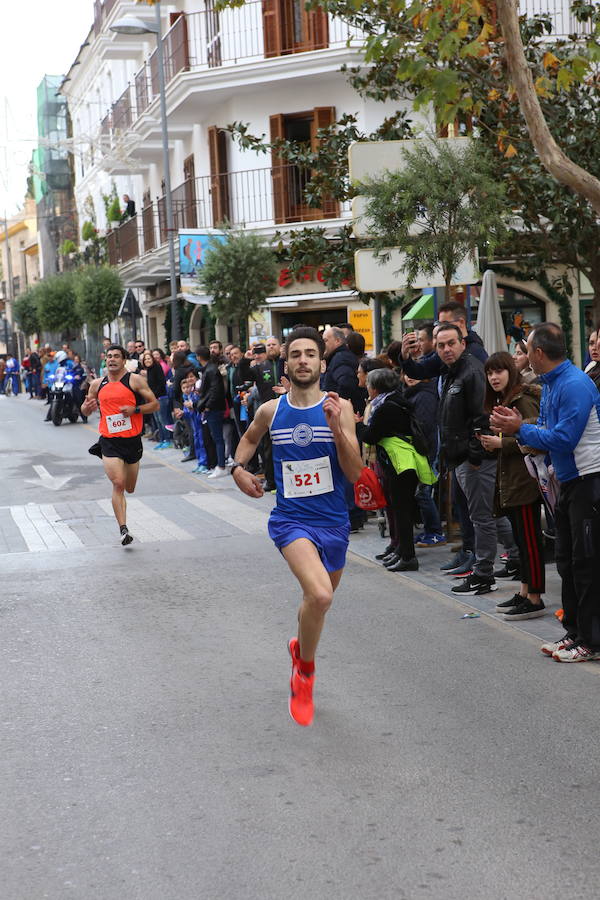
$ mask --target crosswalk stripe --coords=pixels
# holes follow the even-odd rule
[[[191,493],[183,495],[183,499],[204,511],[234,526],[247,534],[255,534],[260,533],[265,534],[269,516],[260,510],[251,508],[245,503],[222,494],[199,494]]]
[[[127,498],[127,525],[134,538],[142,543],[148,542],[158,542],[166,540],[193,540],[194,536],[177,525],[164,516],[156,512],[149,506],[137,498]],[[98,504],[103,511],[112,514],[112,504],[110,500],[98,500]]]
[[[36,527],[27,514],[25,506],[12,506],[10,509],[10,514],[26,544],[29,551],[47,550],[47,546]]]
[[[61,518],[52,504],[44,504],[39,506],[42,514],[52,527],[54,531],[59,537],[67,549],[71,549],[83,547],[83,543],[77,534],[73,531],[69,525],[61,521]]]
[[[75,533],[65,524],[58,521],[59,517],[53,505],[49,504],[41,505],[29,504],[25,506],[12,506],[10,510],[11,516],[22,536],[29,551],[52,550],[60,550],[82,546],[82,543]]]

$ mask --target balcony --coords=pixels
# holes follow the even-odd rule
[[[107,233],[107,251],[109,263],[113,265],[123,264],[139,257],[140,238],[137,217],[136,215],[115,229]]]
[[[165,77],[167,85],[178,73],[190,71],[205,71],[317,50],[344,48],[353,40],[360,44],[360,32],[340,21],[326,16],[322,11],[304,14],[303,23],[293,25],[283,16],[274,34],[267,11],[278,2],[285,9],[286,0],[252,0],[241,7],[217,11],[211,8],[200,12],[180,15],[163,38]],[[159,94],[156,50],[154,51],[135,76],[134,82],[114,105],[109,115],[112,119],[112,128],[117,129],[114,119],[114,108],[121,103],[123,107],[120,123],[126,122],[129,128],[144,112]]]
[[[184,182],[172,191],[174,230],[189,229],[216,229],[226,220],[232,225],[257,228],[273,228],[292,224],[325,223],[329,220],[350,218],[351,212],[350,203],[339,203],[332,199],[326,200],[321,208],[308,207],[304,199],[304,192],[311,176],[310,171],[290,165],[266,168],[201,177]],[[165,196],[144,207],[141,217],[135,216],[107,235],[108,258],[111,265],[125,264],[163,246],[168,239]]]
[[[572,16],[570,8],[570,0],[519,0],[520,13],[532,17],[536,15],[549,15],[553,25],[552,35],[548,38],[564,38],[572,34],[582,35],[591,33],[591,23],[580,23]]]

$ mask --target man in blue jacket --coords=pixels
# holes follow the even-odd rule
[[[560,488],[555,512],[556,528],[556,563],[562,582],[563,625],[567,634],[559,641],[542,644],[541,651],[561,662],[600,660],[600,394],[591,379],[568,360],[563,332],[556,324],[544,323],[533,328],[528,340],[528,356],[534,372],[540,376],[543,387],[539,418],[536,425],[523,423],[518,411],[496,406],[490,419],[491,426],[506,435],[515,434],[519,443],[545,451],[549,454]]]

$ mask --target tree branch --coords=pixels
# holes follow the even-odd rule
[[[520,108],[526,122],[532,143],[536,150],[543,165],[556,179],[587,199],[598,214],[600,214],[600,180],[573,162],[560,150],[553,137],[543,114],[535,88],[532,75],[528,66],[521,37],[517,7],[517,0],[497,0],[496,4],[498,16],[504,38],[504,53],[510,77],[513,83],[518,97]]]

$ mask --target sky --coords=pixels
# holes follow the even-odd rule
[[[8,0],[0,0],[0,217],[13,214],[22,206],[25,193],[28,164],[37,139],[36,100],[36,89],[44,75],[62,75],[69,69],[93,22],[93,0],[21,0],[15,3]]]

